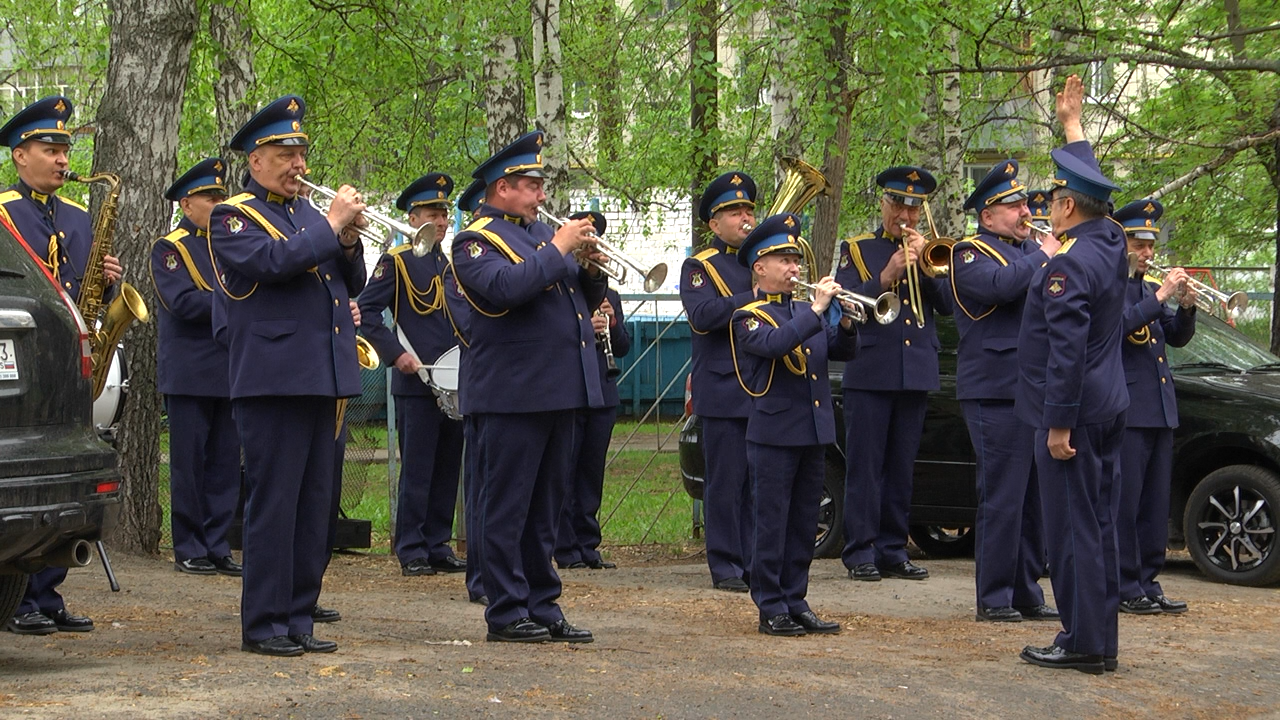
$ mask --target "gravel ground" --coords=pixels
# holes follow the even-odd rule
[[[757,633],[755,609],[748,596],[713,591],[701,557],[663,560],[623,548],[613,554],[621,569],[565,571],[562,605],[571,621],[596,632],[593,645],[485,643],[481,607],[467,602],[461,575],[402,578],[393,557],[340,554],[330,569],[321,603],[341,610],[345,620],[318,628],[317,636],[340,642],[337,654],[274,659],[239,651],[238,578],[180,576],[166,558],[114,556],[123,592],[109,593],[100,565],[73,571],[63,589],[72,610],[95,618],[95,632],[34,637],[0,634],[0,717],[300,717],[313,718],[524,717],[654,718],[833,717],[1273,717],[1280,702],[1280,597],[1274,589],[1239,588],[1206,582],[1187,559],[1174,557],[1162,580],[1167,594],[1192,603],[1185,616],[1120,617],[1120,671],[1100,677],[1038,668],[1020,662],[1016,654],[1026,644],[1046,645],[1055,633],[1055,623],[980,624],[973,621],[973,568],[970,560],[923,560],[933,576],[925,582],[851,583],[837,560],[816,561],[809,597],[817,612],[844,625],[841,635],[774,639]]]

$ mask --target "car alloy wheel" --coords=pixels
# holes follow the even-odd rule
[[[1280,579],[1280,553],[1277,549],[1277,513],[1280,509],[1280,478],[1266,468],[1238,465],[1222,468],[1205,477],[1196,487],[1189,498],[1184,516],[1184,526],[1188,547],[1195,562],[1206,575],[1215,581],[1252,586],[1270,585]]]

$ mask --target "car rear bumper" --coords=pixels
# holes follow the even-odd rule
[[[115,525],[121,503],[120,474],[113,459],[110,467],[71,473],[0,478],[0,573],[33,572],[56,562],[54,558],[77,540],[96,541]]]

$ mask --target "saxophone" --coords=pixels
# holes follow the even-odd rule
[[[77,303],[78,309],[90,329],[89,339],[92,359],[92,398],[96,400],[104,390],[108,372],[118,344],[129,324],[135,320],[148,322],[149,313],[141,296],[132,285],[121,281],[120,291],[102,316],[104,294],[106,290],[104,259],[112,250],[112,240],[118,213],[117,209],[120,184],[120,176],[110,173],[99,173],[83,177],[71,171],[64,171],[64,177],[68,180],[86,183],[102,182],[109,186],[108,195],[103,201],[93,222],[91,251],[86,266]]]

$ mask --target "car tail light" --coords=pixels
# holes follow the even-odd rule
[[[686,416],[690,416],[693,414],[692,405],[691,380],[691,373],[686,379],[684,397],[684,412]]]
[[[92,351],[89,336],[89,330],[74,301],[60,285],[50,272],[44,262],[35,254],[22,236],[12,224],[0,217],[0,220],[33,260],[35,266],[39,268],[49,282],[57,291],[67,309],[76,322],[80,340],[81,362],[81,369],[82,377],[88,380],[92,375]]]
[[[119,490],[121,483],[118,481],[109,481],[107,482],[101,482],[96,485],[95,493],[100,494],[114,492]]]

